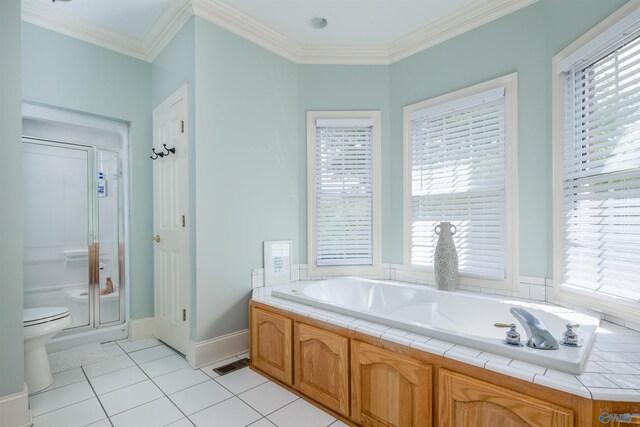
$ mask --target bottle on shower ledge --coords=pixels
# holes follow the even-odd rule
[[[106,280],[105,287],[106,288],[100,291],[100,295],[105,295],[109,294],[114,293],[114,285],[112,280],[109,276]]]

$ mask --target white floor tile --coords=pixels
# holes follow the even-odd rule
[[[142,370],[136,366],[127,368],[96,377],[91,378],[90,381],[97,395],[101,395],[125,387],[147,380],[148,378]]]
[[[190,387],[209,380],[211,379],[202,371],[188,367],[171,373],[156,377],[153,380],[156,384],[164,393],[168,395]]]
[[[144,339],[133,341],[126,339],[118,341],[117,343],[122,349],[128,353],[160,345],[163,343],[155,338],[147,338]]]
[[[126,354],[123,349],[114,342],[111,343],[102,345],[102,348],[112,356],[118,356]]]
[[[168,398],[164,397],[159,399],[137,407],[112,417],[111,420],[114,427],[161,427],[184,418],[184,415],[170,402]]]
[[[212,380],[208,381],[170,395],[170,398],[185,414],[190,415],[208,407],[218,403],[233,396],[230,392]]]
[[[251,389],[237,396],[242,400],[263,415],[267,415],[298,399],[298,397],[292,393],[276,384],[270,381]]]
[[[34,427],[82,427],[101,420],[106,420],[107,417],[96,398],[92,398],[60,409],[55,410],[34,418]]]
[[[133,408],[155,400],[163,396],[161,391],[152,381],[148,380],[143,382],[136,384],[99,396],[99,398],[105,410],[110,417]]]
[[[193,415],[190,418],[197,427],[218,427],[222,426],[229,427],[244,427],[261,418],[259,414],[239,399],[234,397],[208,408]]]
[[[272,423],[266,418],[262,418],[256,422],[249,425],[249,427],[277,427]]]
[[[269,380],[253,371],[248,367],[239,370],[223,376],[214,379],[233,393],[238,394],[257,386],[268,381]]]
[[[218,376],[220,375],[213,371],[213,369],[235,362],[239,360],[235,357],[231,357],[233,358],[230,358],[218,361],[206,366],[201,368],[202,371],[210,377],[213,378],[220,377]]]
[[[89,399],[95,396],[88,382],[84,381],[62,387],[35,395],[29,398],[29,402],[33,417],[41,415],[45,413]]]
[[[53,375],[53,384],[43,391],[49,391],[71,384],[79,382],[86,381],[86,378],[81,368],[78,368],[66,371]]]
[[[87,376],[90,378],[105,374],[136,365],[129,357],[125,355],[120,355],[104,361],[89,365],[83,366],[83,369]]]
[[[329,426],[331,427],[349,427],[348,425],[338,420],[336,421]]]
[[[179,355],[171,356],[159,359],[140,365],[140,368],[152,378],[166,374],[189,366],[185,358]]]
[[[194,425],[193,423],[186,418],[184,418],[174,423],[172,423],[166,426],[167,427],[193,427]]]
[[[266,417],[279,427],[298,427],[302,426],[309,427],[326,427],[337,419],[319,409],[302,399],[300,399]]]
[[[174,350],[167,346],[163,345],[152,347],[137,351],[129,353],[129,356],[138,364],[143,364],[155,360],[174,355],[177,353]]]

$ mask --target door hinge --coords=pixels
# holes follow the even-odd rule
[[[186,220],[185,215],[182,215],[182,226],[183,228],[186,227]]]
[[[186,309],[183,309],[182,318],[183,316],[183,321],[186,321]]]
[[[184,132],[185,123],[183,119],[181,122],[181,133],[185,133]]]

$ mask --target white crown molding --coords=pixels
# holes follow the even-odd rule
[[[144,36],[141,42],[147,61],[152,62],[180,30],[193,14],[193,8],[190,0],[170,0],[166,6]]]
[[[331,45],[304,45],[300,54],[297,62],[301,64],[341,64],[362,65],[367,64],[371,65],[376,64],[389,64],[389,52],[386,46],[353,46]]]
[[[302,44],[266,25],[238,9],[220,0],[192,0],[193,9],[195,15],[214,23],[221,27],[269,50],[285,58],[297,63],[299,62],[303,46]]]
[[[65,12],[49,7],[34,0],[22,0],[22,20],[29,23],[64,34],[68,36],[146,61],[148,57],[142,48],[140,40],[133,37],[87,21]]]
[[[532,4],[539,0],[482,0],[473,3],[423,28],[409,34],[389,44],[389,62],[393,63],[452,38]]]
[[[97,25],[31,0],[22,0],[22,19],[33,24],[149,62],[153,61],[191,16],[198,16],[298,64],[390,64],[478,27],[534,3],[539,0],[480,0],[454,13],[388,44],[375,46],[323,45],[302,44],[221,0],[171,0],[141,40],[137,38]]]

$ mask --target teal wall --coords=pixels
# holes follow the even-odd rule
[[[383,257],[384,263],[393,256],[390,246],[386,245],[395,238],[389,233],[392,229],[391,221],[393,205],[390,190],[391,167],[390,122],[389,67],[380,65],[349,66],[345,65],[301,65],[299,69],[299,88],[300,106],[297,118],[300,130],[297,142],[300,150],[299,155],[300,173],[299,177],[300,221],[300,243],[298,251],[301,263],[307,263],[307,243],[306,154],[306,112],[316,110],[380,110],[382,115],[382,139],[381,143],[382,175],[382,201]]]
[[[22,225],[23,221],[21,184],[22,176],[20,54],[21,0],[4,0],[0,4],[0,170],[0,237],[0,397],[22,391],[24,379],[23,300],[22,282],[23,278],[22,261]]]
[[[473,30],[391,65],[391,107],[392,181],[393,206],[402,206],[402,107],[411,104],[513,72],[518,72],[518,91],[519,207],[520,275],[552,278],[552,249],[551,86],[551,60],[554,55],[625,3],[621,0],[602,1],[598,0],[542,0],[530,6]],[[402,237],[403,209],[392,209],[392,230],[388,234]],[[388,243],[394,255],[386,262],[400,262],[402,258],[402,240],[395,239]]]
[[[153,315],[153,280],[152,237],[153,229],[152,194],[152,171],[149,156],[151,145],[151,64],[27,23],[22,24],[22,95],[24,100],[124,121],[130,123],[130,176],[131,180],[130,207],[130,297],[131,317],[135,319]]]
[[[189,218],[191,242],[191,307],[193,308],[189,314],[190,318],[191,338],[195,340],[196,332],[196,317],[195,313],[197,292],[196,287],[196,256],[195,256],[197,233],[195,189],[197,185],[195,171],[195,103],[196,96],[195,83],[195,18],[192,17],[180,30],[154,60],[151,67],[151,88],[152,108],[155,108],[185,83],[188,85],[188,118],[190,161],[189,173],[190,179],[190,214]]]
[[[151,64],[24,23],[23,27],[22,89],[25,100],[99,115],[129,122],[132,131],[131,286],[132,318],[153,316],[152,185],[152,166],[147,156],[151,145],[151,114],[154,107],[187,81],[190,99],[192,272],[193,276],[191,338],[200,341],[247,328],[247,304],[251,290],[250,269],[262,265],[263,240],[294,240],[294,262],[306,263],[306,110],[382,110],[383,240],[383,262],[402,263],[402,107],[438,95],[516,71],[519,79],[519,163],[521,275],[551,276],[551,143],[550,68],[552,56],[623,4],[624,0],[541,0],[535,4],[388,66],[297,65],[201,18],[192,18]],[[9,4],[3,2],[1,32],[16,30],[7,24]],[[9,67],[4,55],[16,55],[16,44],[3,47],[3,66]],[[3,68],[3,92],[20,86],[14,81],[6,86]],[[7,297],[14,304],[22,296],[15,292]],[[2,96],[3,109],[14,98]],[[12,187],[10,197],[20,197],[20,191]],[[2,139],[12,131],[2,125]],[[583,15],[580,19],[569,19],[577,10]],[[4,305],[6,289],[2,288],[1,309]],[[17,270],[11,280],[21,282]],[[0,316],[17,316],[2,310]],[[12,242],[20,241],[21,236],[12,236]],[[0,168],[3,174],[17,173]]]
[[[298,102],[298,65],[197,17],[195,22],[196,104],[196,146],[195,167],[196,171],[197,265],[197,339],[202,340],[237,331],[248,327],[248,304],[251,288],[251,269],[262,265],[262,241],[267,240],[292,240],[295,248],[299,247],[299,216],[300,154]]]

